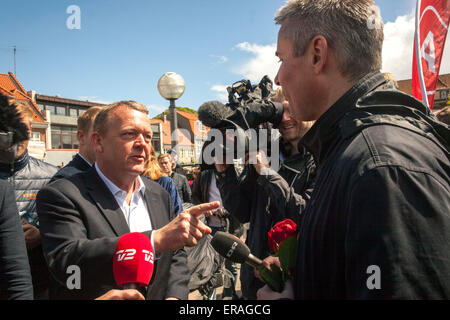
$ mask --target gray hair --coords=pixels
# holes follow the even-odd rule
[[[328,45],[333,51],[338,64],[338,68],[342,75],[352,80],[357,80],[369,72],[380,70],[382,65],[382,47],[384,38],[382,21],[378,9],[373,0],[290,0],[275,14],[275,23],[282,25],[281,35],[293,42],[295,57],[304,55],[312,39],[318,35],[322,35],[327,41]]]

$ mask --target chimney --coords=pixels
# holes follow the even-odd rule
[[[27,92],[27,93],[29,97],[30,97],[32,101],[36,103],[36,91],[32,90],[30,91]]]

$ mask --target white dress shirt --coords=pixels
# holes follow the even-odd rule
[[[130,232],[142,232],[152,230],[152,226],[146,203],[144,199],[145,186],[142,180],[138,175],[137,183],[139,184],[134,186],[132,197],[130,204],[127,203],[126,198],[126,192],[118,187],[104,175],[98,167],[97,163],[94,164],[98,174],[113,195],[123,213],[130,230]],[[153,247],[153,233],[150,239]]]

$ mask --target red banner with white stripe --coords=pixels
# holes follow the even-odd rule
[[[416,17],[416,26],[414,42],[413,67],[412,76],[412,90],[413,96],[422,101],[432,110],[434,100],[436,87],[446,38],[449,26],[450,18],[450,0],[417,0]]]

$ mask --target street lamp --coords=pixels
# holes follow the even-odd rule
[[[172,148],[174,148],[178,142],[177,131],[177,121],[175,105],[175,101],[182,96],[185,90],[185,83],[183,78],[179,75],[173,72],[168,72],[161,77],[158,82],[158,90],[161,96],[170,102],[169,110],[170,110],[170,128],[172,135]]]

